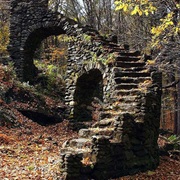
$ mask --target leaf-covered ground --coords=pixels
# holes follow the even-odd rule
[[[19,82],[14,81],[14,77],[12,73],[12,69],[6,66],[0,66],[0,180],[61,180],[59,165],[60,158],[59,157],[60,149],[63,143],[68,139],[77,137],[77,132],[71,130],[71,129],[67,120],[57,124],[46,126],[39,125],[38,123],[26,118],[17,110],[31,110],[32,113],[36,112],[43,113],[46,115],[50,113],[53,117],[60,115],[55,111],[60,112],[64,108],[60,101],[56,101],[52,98],[39,93],[35,91],[36,89],[24,86]],[[179,157],[175,160],[167,156],[160,157],[161,158],[159,167],[154,171],[150,171],[131,176],[118,178],[124,180],[142,180],[146,179],[161,180],[180,180],[180,164]],[[159,141],[163,147],[164,141]],[[17,125],[16,127],[12,128],[11,125]]]
[[[77,133],[72,131],[68,129],[68,122],[64,121],[58,124],[49,126],[42,126],[36,123],[26,119],[24,127],[18,128],[11,128],[9,129],[5,127],[0,127],[0,179],[3,180],[51,180],[60,179],[59,164],[59,153],[62,143],[66,140],[77,136]]]
[[[180,180],[180,161],[175,160],[167,156],[163,156],[161,157],[160,158],[160,163],[159,167],[155,170],[153,171],[149,171],[142,173],[137,174],[132,176],[128,176],[117,179],[118,180]]]
[[[47,126],[42,126],[30,120],[26,119],[23,124],[23,126],[14,128],[0,127],[0,179],[5,180],[54,180],[61,179],[60,175],[59,166],[59,153],[62,143],[68,139],[77,137],[77,132],[70,130],[69,126],[68,121],[64,121],[58,124]],[[121,180],[144,180],[148,179],[159,180],[180,180],[180,162],[171,158],[167,156],[163,156],[160,160],[160,165],[155,171],[151,171],[140,173],[136,175],[119,178]]]

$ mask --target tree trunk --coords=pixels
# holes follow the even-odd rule
[[[177,118],[175,120],[175,133],[178,135],[180,135],[180,81],[177,85]],[[180,68],[179,70],[180,66],[180,62],[178,62],[178,69],[177,73],[178,79],[180,76]]]

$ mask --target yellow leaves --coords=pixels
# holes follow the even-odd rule
[[[77,18],[73,18],[74,21],[78,21],[78,19]]]
[[[180,9],[180,3],[177,3],[176,6],[177,9]]]
[[[150,65],[154,65],[156,63],[155,60],[147,60],[147,63]]]
[[[174,23],[174,14],[173,12],[169,12],[163,19],[160,19],[160,25],[155,27],[152,27],[151,32],[153,36],[152,37],[152,44],[150,44],[154,47],[161,47],[161,45],[159,44],[166,43],[167,43],[167,39],[170,37],[175,37],[179,34],[180,30],[180,23],[179,21],[176,25],[176,23]]]
[[[149,11],[147,10],[145,10],[144,13],[147,17],[149,15]]]
[[[151,32],[153,34],[157,36],[158,36],[162,33],[163,29],[162,27],[158,26],[156,27],[152,27]]]
[[[123,8],[123,11],[126,12],[127,12],[128,8],[128,4],[125,4]]]
[[[115,10],[118,10],[116,11],[123,9],[124,7],[124,3],[121,4],[117,5],[119,6],[116,6]],[[114,3],[117,4],[119,3]],[[117,2],[117,1],[116,0],[116,2]]]
[[[148,9],[150,13],[151,12],[153,15],[154,13],[157,9],[155,6],[153,6],[152,2],[149,2],[149,7],[148,5],[147,11]]]
[[[171,13],[168,13],[166,17],[162,19],[159,20],[163,23],[161,23],[161,27],[165,29],[166,28],[169,26],[173,26],[174,25],[173,21],[173,17],[174,13],[173,12],[169,12]]]
[[[180,34],[180,27],[175,27],[175,34],[176,36],[179,32]]]
[[[167,23],[166,21],[166,26],[174,25],[173,21],[168,21]]]
[[[143,13],[140,8],[139,5],[136,5],[132,12],[131,11],[131,15],[139,14],[139,16],[142,16]]]
[[[122,10],[125,12],[130,14],[131,15],[137,15],[141,16],[143,15],[147,16],[151,13],[152,15],[156,11],[156,7],[152,5],[154,4],[148,0],[138,0],[134,1],[128,0],[117,0],[119,1],[115,1],[115,6],[116,6],[115,10],[117,11]]]
[[[122,11],[127,12],[128,8],[129,7],[127,3],[117,3],[117,0],[115,4],[117,4],[116,8],[115,9],[116,11],[120,10],[124,10]]]
[[[179,20],[177,16],[178,16],[176,11],[180,9],[180,3],[176,3],[175,6],[176,6],[176,10],[175,12],[173,8],[172,10],[169,9],[166,16],[161,19],[160,20],[159,25],[156,26],[151,28],[152,39],[151,46],[152,47],[161,48],[163,44],[165,44],[167,43],[169,38],[173,37],[177,38],[180,32],[180,24]],[[154,2],[150,0],[116,0],[115,2],[116,10],[119,10],[125,12],[130,15],[135,16],[150,16],[148,15],[153,14],[157,11],[157,7],[156,7]]]

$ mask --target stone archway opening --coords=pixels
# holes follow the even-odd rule
[[[37,69],[35,65],[34,64],[34,58],[36,50],[39,48],[43,40],[49,37],[49,36],[53,36],[53,35],[57,36],[58,35],[65,34],[65,31],[62,29],[58,27],[49,27],[47,28],[40,28],[33,31],[28,37],[25,44],[23,54],[24,58],[23,65],[23,81],[27,82],[28,81],[31,83],[33,83],[34,77],[36,77],[37,73]]]
[[[79,77],[76,84],[76,88],[74,96],[75,105],[74,108],[74,119],[79,122],[95,121],[99,120],[100,116],[100,112],[102,107],[103,97],[103,87],[102,76],[101,72],[97,69],[93,69]]]
[[[48,94],[49,93],[54,97],[61,99],[64,99],[65,91],[65,81],[67,70],[68,45],[68,43],[74,41],[74,36],[67,35],[60,27],[50,27],[48,28],[43,28],[37,29],[32,33],[29,36],[25,44],[24,53],[24,81],[29,81],[29,83],[35,85],[37,89],[41,92]],[[43,47],[45,43],[47,47]],[[55,42],[49,42],[53,40]]]
[[[34,56],[33,60],[35,65],[39,72],[36,78],[34,79],[36,80],[34,84],[40,87],[41,90],[46,89],[46,92],[50,92],[52,96],[52,92],[59,96],[64,97],[65,92],[65,81],[67,72],[67,68],[68,48],[68,42],[73,40],[72,36],[68,36],[63,34],[64,35],[54,36],[50,36],[42,41],[40,48],[37,49]]]

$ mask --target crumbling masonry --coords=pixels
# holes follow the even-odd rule
[[[76,122],[93,120],[91,127],[79,130],[79,138],[70,140],[64,143],[60,153],[61,162],[60,167],[63,179],[107,179],[135,173],[146,170],[156,168],[159,162],[158,148],[157,141],[160,117],[161,95],[161,75],[155,67],[148,65],[143,57],[138,51],[130,51],[120,47],[112,41],[104,39],[99,33],[88,26],[82,26],[61,14],[48,9],[48,0],[12,0],[11,7],[10,41],[9,50],[11,58],[15,64],[17,75],[23,81],[32,81],[36,74],[36,69],[33,63],[33,59],[34,53],[43,39],[51,35],[55,35],[66,34],[74,37],[74,41],[69,43],[66,85],[65,103],[68,107],[68,116]],[[98,104],[97,108],[93,113],[93,104]],[[97,115],[94,118],[93,114]]]

